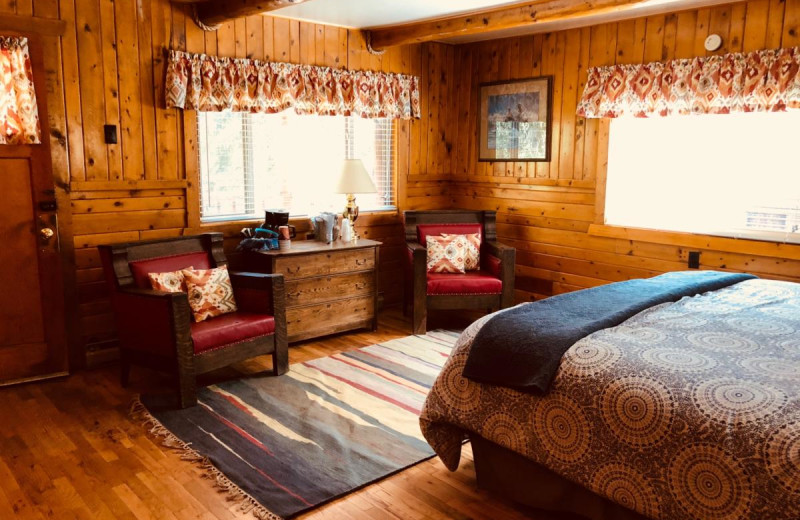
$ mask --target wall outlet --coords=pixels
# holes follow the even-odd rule
[[[700,251],[690,251],[688,254],[688,267],[691,269],[699,269],[700,265]]]

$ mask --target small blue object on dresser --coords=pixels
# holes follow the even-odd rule
[[[237,246],[236,251],[262,251],[274,249],[275,250],[279,249],[278,233],[269,229],[260,227],[253,230],[249,228],[244,228],[241,233],[245,237]]]

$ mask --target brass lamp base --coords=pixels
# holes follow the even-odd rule
[[[356,242],[359,238],[359,237],[355,229],[354,224],[358,217],[359,213],[359,209],[355,201],[355,195],[351,193],[347,193],[347,203],[345,209],[342,214],[344,218],[348,219],[350,221],[351,235],[351,241]]]

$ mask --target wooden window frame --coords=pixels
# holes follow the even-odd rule
[[[199,140],[197,122],[197,112],[193,110],[182,110],[182,119],[184,136],[186,195],[187,229],[189,233],[202,233],[212,231],[221,231],[227,236],[236,236],[243,227],[252,227],[261,223],[261,219],[244,219],[215,222],[203,222],[201,218],[200,197]],[[365,211],[361,214],[361,218],[376,215],[394,215],[399,216],[401,208],[401,198],[400,187],[405,185],[399,182],[400,173],[399,169],[398,152],[403,144],[407,149],[409,145],[408,139],[409,131],[401,132],[401,125],[407,122],[395,120],[393,124],[393,151],[392,158],[394,171],[393,180],[393,187],[395,195],[395,209]],[[291,217],[290,223],[298,228],[298,232],[304,232],[308,230],[309,217]],[[342,208],[346,202],[343,197]]]
[[[607,225],[605,221],[606,187],[608,171],[608,162],[610,118],[602,118],[599,126],[598,165],[595,190],[595,211],[594,222],[589,226],[588,234],[593,236],[684,247],[694,249],[757,255],[782,259],[800,260],[800,245],[786,242],[778,242],[761,239],[737,238],[697,233],[691,233],[625,226]]]

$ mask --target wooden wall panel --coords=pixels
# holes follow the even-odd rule
[[[74,261],[79,311],[77,336],[93,361],[113,357],[114,331],[96,249],[97,244],[172,236],[209,230],[223,230],[229,238],[225,245],[231,253],[236,244],[236,231],[244,224],[201,226],[198,216],[196,114],[164,108],[165,50],[169,48],[220,55],[360,69],[372,69],[421,75],[423,106],[436,107],[437,113],[452,113],[441,95],[439,81],[450,81],[455,64],[452,48],[438,43],[395,48],[378,57],[368,53],[361,33],[339,28],[263,16],[253,16],[230,21],[215,32],[204,32],[194,25],[185,7],[165,0],[36,0],[0,3],[0,12],[64,19],[68,29],[61,38],[45,38],[54,171],[65,191],[74,216],[70,240],[75,246]],[[397,204],[401,209],[452,206],[452,198],[439,188],[450,173],[449,125],[432,124],[427,117],[420,121],[397,122]],[[396,280],[401,276],[402,231],[399,213],[363,216],[358,225],[362,235],[385,242],[381,252],[381,280],[386,302],[398,302],[401,292]],[[118,126],[118,144],[106,144],[102,133],[105,123]],[[420,153],[420,136],[431,137],[431,151],[422,163],[411,155]],[[422,68],[422,56],[435,55],[442,71]]]
[[[497,210],[499,239],[518,247],[517,299],[527,300],[571,290],[673,270],[686,269],[688,250],[701,251],[702,268],[750,271],[764,277],[800,281],[800,246],[785,245],[781,248],[754,248],[749,245],[757,242],[665,233],[621,230],[613,236],[598,236],[591,224],[602,222],[609,125],[607,120],[588,120],[575,116],[576,103],[583,89],[588,66],[654,61],[800,44],[800,1],[756,0],[711,8],[662,15],[559,32],[469,44],[456,48],[457,69],[464,73],[447,95],[458,102],[455,109],[459,126],[452,143],[452,155],[455,159],[449,180],[442,185],[409,186],[409,192],[436,198],[449,193],[455,207]],[[549,74],[554,75],[552,160],[548,163],[479,163],[475,149],[477,92],[479,83]],[[722,35],[724,48],[711,54],[703,48],[704,38],[713,31]],[[435,115],[439,123],[450,120],[439,112]]]
[[[215,33],[198,30],[182,6],[163,0],[33,0],[31,7],[36,16],[59,17],[69,24],[64,37],[47,39],[48,98],[54,169],[63,186],[71,189],[81,342],[101,360],[114,337],[95,251],[99,243],[161,237],[220,228],[229,236],[225,246],[231,251],[239,224],[201,227],[198,216],[196,115],[163,108],[164,50],[170,48],[221,55],[416,74],[420,76],[422,119],[396,124],[397,204],[400,210],[457,207],[499,209],[499,236],[520,249],[517,298],[526,299],[685,266],[687,248],[676,239],[664,245],[637,234],[635,239],[597,236],[588,231],[602,214],[608,139],[608,121],[578,119],[573,113],[585,81],[587,66],[707,54],[701,43],[710,30],[722,33],[729,51],[798,44],[798,0],[762,0],[559,32],[454,46],[432,43],[394,48],[379,56],[369,54],[360,32],[257,15],[231,21]],[[476,112],[479,82],[553,74],[554,78],[553,160],[549,163],[477,163]],[[387,303],[399,300],[402,246],[399,214],[380,214],[360,219],[361,234],[386,242],[381,254],[382,286]],[[794,279],[800,267],[797,260],[715,249],[701,246],[703,267],[752,270],[765,275]],[[102,124],[118,125],[119,144],[105,145]],[[27,3],[0,4],[0,12],[27,13]]]

